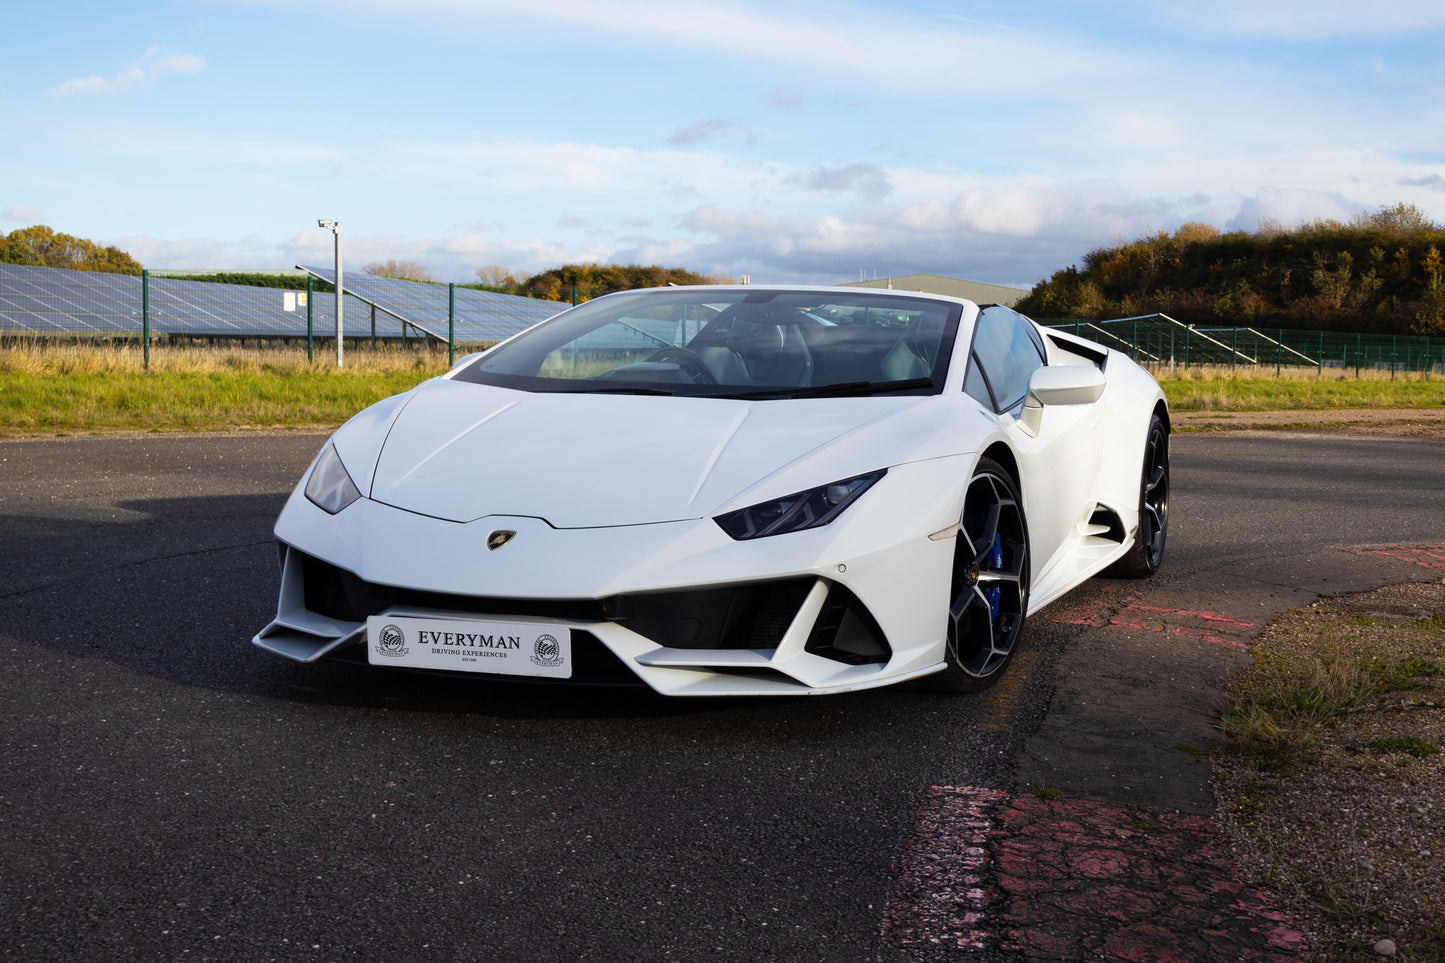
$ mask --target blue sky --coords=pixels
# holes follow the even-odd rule
[[[469,281],[483,264],[530,272],[574,261],[657,263],[772,282],[828,283],[923,271],[1027,287],[1093,249],[1193,221],[1253,231],[1265,218],[1287,226],[1409,202],[1445,222],[1445,5],[1436,0],[1283,0],[1006,2],[737,0],[197,0],[20,4],[11,0],[0,39],[0,232],[37,223],[127,249],[151,268],[279,268],[331,261],[332,237],[315,220],[341,220],[348,271],[385,258],[423,262],[442,281]]]

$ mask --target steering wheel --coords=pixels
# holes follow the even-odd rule
[[[702,360],[695,352],[683,347],[666,347],[655,352],[645,360],[652,362],[671,362],[677,365],[680,372],[686,376],[692,384],[714,385],[718,383],[715,377]]]

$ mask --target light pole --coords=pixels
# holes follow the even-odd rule
[[[336,364],[338,368],[344,367],[343,354],[343,287],[342,264],[342,223],[334,220],[318,219],[318,226],[333,231],[335,240],[335,320]]]

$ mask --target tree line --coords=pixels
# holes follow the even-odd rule
[[[735,284],[737,280],[718,274],[703,275],[683,268],[612,264],[568,264],[530,275],[498,265],[487,265],[475,270],[479,283],[459,286],[505,294],[554,301],[584,301],[614,292],[670,285]],[[389,260],[367,264],[363,271],[371,275],[440,284],[425,266],[413,261]]]
[[[582,301],[619,291],[673,285],[736,284],[737,280],[720,274],[705,275],[682,268],[670,268],[657,265],[583,264],[568,264],[529,276],[495,265],[484,266],[475,271],[480,283],[475,286],[496,292],[554,301]]]
[[[1352,221],[1321,220],[1288,230],[1267,221],[1254,232],[1222,232],[1207,224],[1187,223],[1172,234],[1163,232],[1085,254],[1083,264],[1061,269],[1034,287],[1017,308],[1030,316],[1052,319],[1106,319],[1162,312],[1184,323],[1436,336],[1445,334],[1445,228],[1432,222],[1415,205],[1399,204],[1356,216]]]
[[[142,274],[142,265],[127,253],[113,246],[103,247],[87,239],[56,232],[46,225],[36,225],[0,235],[0,263],[4,263],[134,275]]]

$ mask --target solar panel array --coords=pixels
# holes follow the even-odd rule
[[[454,289],[455,305],[455,340],[468,343],[497,342],[558,313],[565,308],[565,304],[459,287]],[[385,311],[400,317],[445,343],[448,332],[448,289],[446,285],[348,273],[343,278],[346,291]],[[301,269],[330,284],[334,282],[334,269],[299,265]],[[350,331],[353,310],[349,301],[344,309],[344,320]]]
[[[142,331],[143,282],[141,277],[31,266],[0,264],[0,332],[118,334],[138,336]],[[305,337],[307,328],[304,282],[291,290],[152,277],[147,280],[151,332],[184,335],[254,337]],[[426,333],[444,342],[448,333],[448,287],[358,274],[345,277],[344,317],[347,337],[403,337]],[[455,337],[458,342],[496,342],[563,310],[562,304],[459,288],[455,292]],[[315,293],[311,304],[313,332],[322,338],[334,332],[334,295]],[[328,268],[303,268],[328,283],[335,277]]]
[[[52,333],[65,332],[122,332],[139,331],[141,322],[141,277],[15,265],[0,265],[0,330]]]

